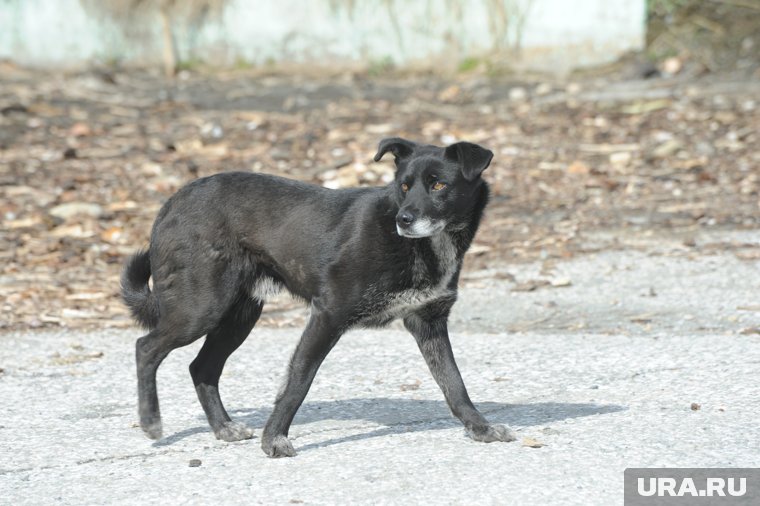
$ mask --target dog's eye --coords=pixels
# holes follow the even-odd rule
[[[432,189],[433,191],[437,191],[441,190],[446,187],[446,184],[441,182],[437,182],[433,184]]]
[[[404,193],[408,192],[409,188],[409,186],[405,183],[404,182],[401,186],[401,188]]]

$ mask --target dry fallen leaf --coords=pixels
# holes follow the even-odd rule
[[[516,284],[512,289],[512,291],[517,292],[530,292],[535,290],[540,287],[550,285],[550,282],[546,280],[530,280]]]
[[[567,168],[567,173],[575,175],[586,175],[590,173],[590,168],[584,163],[578,160],[573,161]]]
[[[123,237],[123,229],[120,227],[111,227],[101,232],[100,236],[103,241],[110,243],[118,243]]]
[[[403,384],[399,387],[401,391],[409,391],[418,390],[421,384],[421,380],[417,379],[414,383],[408,384]]]
[[[76,137],[84,137],[92,135],[92,130],[90,126],[85,123],[79,122],[73,125],[69,130],[69,135]]]
[[[468,249],[467,254],[476,255],[480,255],[484,253],[486,253],[492,250],[492,247],[486,245],[480,244],[474,244]]]
[[[522,446],[526,447],[535,448],[540,448],[544,446],[545,446],[545,444],[534,439],[535,438],[528,437],[524,437],[522,440]]]
[[[629,320],[634,323],[638,323],[642,324],[651,323],[653,319],[656,315],[652,313],[644,313],[646,314],[642,314],[630,317]]]
[[[63,355],[56,353],[51,356],[51,363],[58,365],[70,365],[101,358],[104,356],[104,352],[93,352],[84,354],[78,353]]]
[[[68,300],[84,301],[93,300],[98,300],[102,301],[107,299],[108,295],[103,292],[79,292],[66,295],[65,299]]]
[[[457,85],[452,85],[439,92],[438,99],[443,102],[449,102],[455,100],[459,96],[461,92],[461,88]]]
[[[267,172],[322,185],[324,172],[348,167],[355,172],[338,185],[383,185],[394,178],[393,162],[370,163],[380,136],[402,135],[438,145],[460,139],[481,143],[497,154],[487,174],[493,195],[461,275],[490,268],[497,278],[512,279],[505,271],[526,262],[570,259],[587,253],[621,247],[617,238],[634,234],[700,237],[704,227],[751,230],[759,226],[757,201],[760,179],[757,173],[758,108],[754,83],[737,81],[717,95],[709,91],[721,80],[707,82],[699,77],[680,83],[657,80],[599,85],[593,79],[531,87],[508,78],[491,80],[475,74],[455,81],[420,76],[349,80],[335,88],[332,80],[294,75],[265,77],[252,88],[249,74],[188,74],[176,101],[172,83],[134,69],[106,84],[85,72],[59,76],[31,69],[0,81],[0,97],[10,113],[0,118],[0,270],[0,300],[14,301],[0,319],[2,330],[45,327],[94,328],[131,325],[117,292],[121,266],[128,255],[146,245],[156,213],[172,192],[193,179],[228,170]],[[760,250],[756,243],[687,241],[690,258],[727,251],[744,261],[757,261]],[[270,312],[260,320],[260,326],[304,326],[304,313]],[[302,96],[284,113],[271,97]],[[49,212],[53,207],[84,203],[76,213],[70,205],[58,217]],[[533,291],[548,285],[528,282],[515,289]],[[592,240],[601,230],[615,239]],[[269,310],[287,306],[287,302],[273,301]],[[103,293],[103,299],[75,294]],[[755,334],[755,323],[744,332]]]

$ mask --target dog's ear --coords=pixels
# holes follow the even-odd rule
[[[380,161],[386,152],[391,151],[397,161],[410,155],[416,146],[416,143],[397,137],[392,138],[387,138],[380,141],[376,155],[374,157],[374,161],[376,162]]]
[[[461,170],[466,180],[473,181],[478,178],[483,171],[489,166],[494,155],[493,152],[476,144],[468,142],[458,142],[447,147],[444,154],[446,158],[459,164]]]

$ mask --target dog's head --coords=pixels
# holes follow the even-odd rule
[[[429,237],[442,231],[447,227],[458,227],[467,223],[471,216],[478,193],[484,183],[480,176],[489,165],[494,155],[490,150],[469,142],[458,142],[445,148],[429,145],[422,145],[400,138],[388,138],[381,141],[374,160],[379,161],[389,150],[394,156],[397,169],[392,187],[399,210],[396,217],[396,226],[399,235],[411,238]]]

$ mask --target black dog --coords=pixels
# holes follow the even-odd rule
[[[263,431],[262,448],[270,457],[296,455],[287,435],[293,418],[304,399],[320,364],[345,331],[358,326],[382,326],[400,317],[415,339],[453,414],[461,420],[472,440],[487,442],[515,440],[514,432],[503,426],[490,424],[472,404],[452,354],[446,322],[457,295],[457,284],[464,254],[472,242],[488,199],[488,186],[481,178],[494,153],[477,145],[461,141],[446,148],[417,144],[397,137],[381,141],[375,162],[389,151],[395,156],[396,177],[387,187],[334,190],[272,176],[249,173],[224,173],[196,180],[178,191],[161,209],[153,227],[149,250],[138,253],[129,260],[122,277],[122,294],[134,317],[151,331],[137,340],[136,349],[140,424],[150,438],[160,438],[162,431],[156,385],[156,369],[170,351],[206,336],[205,344],[189,368],[197,393],[216,438],[232,441],[253,437],[249,428],[231,421],[219,396],[218,381],[226,359],[242,344],[259,318],[266,298],[282,288],[310,303],[311,317],[290,362],[286,380]],[[147,286],[152,275],[153,290]]]

